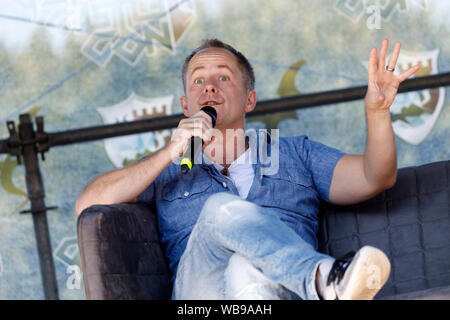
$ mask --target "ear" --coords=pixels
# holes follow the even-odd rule
[[[183,112],[186,117],[190,117],[190,115],[187,101],[187,97],[185,96],[181,96],[180,98],[180,102]]]
[[[250,91],[248,91],[247,98],[247,102],[244,110],[246,113],[250,112],[255,108],[257,101],[257,96],[256,91],[252,90]]]

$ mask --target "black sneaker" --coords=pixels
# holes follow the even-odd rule
[[[356,253],[353,251],[340,258],[335,260],[327,279],[327,286],[333,286],[337,300],[372,300],[386,282],[390,274],[390,263],[386,255],[379,249],[369,246],[364,246]]]

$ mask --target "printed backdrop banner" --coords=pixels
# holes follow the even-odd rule
[[[186,56],[206,38],[218,38],[234,46],[248,57],[254,68],[256,76],[256,90],[260,100],[366,85],[369,54],[372,47],[379,48],[384,37],[390,40],[389,57],[396,41],[403,43],[396,72],[402,72],[412,65],[421,64],[416,76],[444,73],[450,71],[450,19],[450,2],[442,0],[319,0],[315,1],[227,0],[3,0],[0,4],[0,140],[9,137],[6,121],[17,121],[21,113],[45,117],[45,131],[52,132],[181,113],[179,99],[183,94],[181,67]],[[157,131],[51,148],[40,163],[45,189],[47,206],[58,206],[57,210],[47,212],[60,299],[85,299],[76,233],[75,201],[87,183],[101,173],[131,164],[144,155],[151,154],[169,142],[173,129]],[[18,213],[30,207],[25,184],[24,168],[15,157],[4,154],[0,156],[0,299],[44,299],[33,226],[31,215]],[[399,168],[450,159],[449,137],[450,131],[449,88],[437,88],[399,94],[391,108],[392,122],[396,138]],[[364,153],[366,128],[363,100],[248,118],[245,128],[279,128],[281,136],[307,134],[310,138],[349,153]]]

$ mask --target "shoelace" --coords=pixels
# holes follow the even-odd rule
[[[355,254],[355,251],[351,251],[346,254],[340,258],[335,260],[333,264],[327,279],[327,285],[329,285],[337,279],[336,284],[338,284],[342,279],[344,275],[346,270],[351,262]]]

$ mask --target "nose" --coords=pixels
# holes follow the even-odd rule
[[[215,93],[217,92],[217,88],[211,83],[210,83],[205,86],[204,91],[206,93]]]

